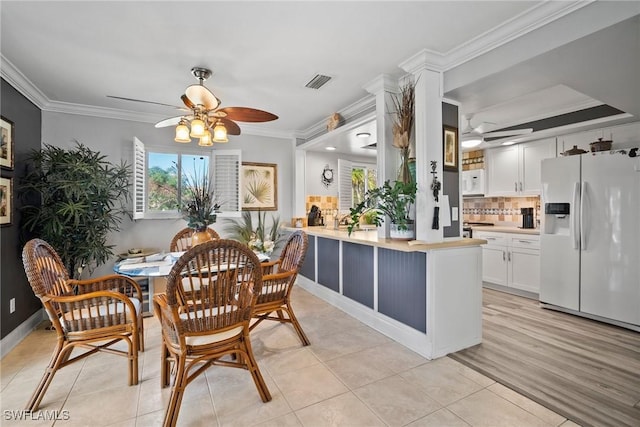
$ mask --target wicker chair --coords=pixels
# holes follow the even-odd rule
[[[186,251],[191,248],[191,236],[194,230],[190,228],[184,228],[177,233],[173,238],[170,244],[170,251],[175,252]],[[212,228],[208,227],[207,230],[212,239],[219,239],[220,237],[218,233]]]
[[[243,244],[232,240],[219,239],[205,242],[190,249],[176,262],[167,278],[166,294],[154,295],[154,310],[162,325],[162,350],[161,382],[163,387],[169,386],[172,362],[174,377],[170,400],[164,419],[164,426],[172,426],[176,424],[182,399],[187,385],[212,365],[239,367],[249,370],[264,403],[272,399],[254,357],[249,337],[249,323],[256,298],[255,291],[262,287],[261,267],[257,256]],[[199,297],[195,299],[187,297],[197,293]],[[221,361],[222,356],[232,356]]]
[[[258,297],[253,313],[254,322],[250,326],[251,331],[264,320],[273,320],[285,323],[291,323],[304,346],[311,344],[294,313],[291,303],[291,292],[299,270],[305,258],[308,246],[308,237],[303,231],[297,230],[290,235],[277,261],[262,263],[263,281],[262,290]],[[285,317],[283,312],[287,313],[288,317]],[[271,315],[276,312],[275,316]]]
[[[26,274],[34,293],[41,301],[57,334],[57,342],[49,363],[41,380],[26,407],[27,410],[36,411],[56,372],[60,369],[99,351],[103,351],[124,356],[129,359],[128,385],[138,385],[138,351],[144,351],[142,312],[142,292],[137,283],[128,277],[117,275],[110,275],[88,280],[71,280],[60,257],[50,245],[41,239],[32,239],[23,248],[23,262]],[[128,345],[128,351],[113,349],[111,345],[124,340]],[[90,349],[70,359],[72,351],[78,346]]]

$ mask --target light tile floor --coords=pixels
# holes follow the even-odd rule
[[[572,422],[447,357],[429,361],[303,290],[296,288],[294,292],[294,308],[312,344],[306,348],[302,346],[290,325],[264,322],[251,334],[254,352],[273,398],[272,402],[262,403],[248,371],[214,366],[187,387],[177,423],[183,426],[517,426],[576,426]],[[69,419],[60,421],[34,420],[18,422],[11,419],[11,411],[23,408],[39,380],[54,344],[54,332],[43,329],[34,331],[1,361],[0,425],[113,426],[160,426],[171,389],[160,387],[159,368],[160,326],[155,318],[145,318],[146,351],[140,354],[140,384],[132,387],[127,386],[125,358],[107,354],[97,354],[61,370],[54,379],[40,407],[40,411],[66,410]]]

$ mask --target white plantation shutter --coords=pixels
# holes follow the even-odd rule
[[[339,208],[340,212],[347,211],[353,206],[352,183],[352,173],[353,163],[350,161],[342,159],[338,159],[338,181],[339,185],[338,190]]]
[[[134,187],[133,192],[133,219],[140,219],[144,218],[146,198],[145,176],[146,172],[146,156],[144,144],[136,137],[134,137],[133,176],[133,183]]]
[[[220,216],[239,216],[241,211],[241,150],[213,150],[212,159],[213,170],[212,175],[214,190],[217,198],[221,203],[221,212]]]

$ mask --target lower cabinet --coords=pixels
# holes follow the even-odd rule
[[[535,293],[539,293],[540,280],[539,235],[478,231],[474,230],[474,237],[487,240],[487,244],[483,246],[483,281],[503,286]]]

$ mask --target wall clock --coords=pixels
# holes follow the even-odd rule
[[[333,169],[330,168],[329,165],[326,165],[323,170],[322,172],[321,179],[322,177],[322,182],[327,188],[332,183],[334,178],[334,174]]]

